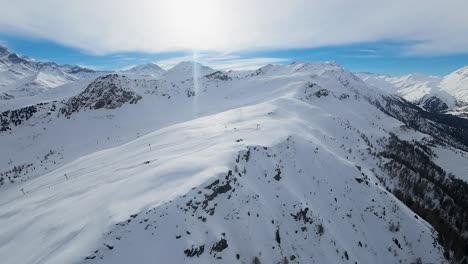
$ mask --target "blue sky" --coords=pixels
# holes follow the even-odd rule
[[[214,67],[229,68],[233,60],[251,60],[254,68],[265,63],[285,64],[296,61],[324,61],[335,60],[341,65],[355,72],[364,71],[394,75],[401,75],[409,73],[421,73],[433,75],[445,75],[457,69],[468,65],[468,54],[434,55],[405,55],[403,51],[406,43],[377,42],[375,43],[367,43],[304,49],[283,49],[223,54],[215,53],[203,53],[202,63],[209,64]],[[102,55],[93,54],[89,52],[44,40],[4,34],[0,34],[0,44],[5,46],[20,54],[29,56],[37,60],[52,61],[62,64],[75,64],[102,70],[115,70],[127,68],[139,64],[153,62],[162,64],[167,68],[181,60],[192,60],[192,52],[166,52],[158,53],[136,52],[117,53]],[[270,59],[263,63],[264,58]]]
[[[0,40],[13,50],[38,60],[48,60],[60,63],[76,64],[99,69],[114,70],[149,62],[156,62],[166,68],[184,60],[192,60],[195,49],[199,63],[222,69],[251,69],[269,63],[283,64],[295,61],[317,61],[334,60],[352,71],[364,71],[397,75],[416,73],[444,75],[468,64],[468,0],[398,0],[386,1],[364,0],[202,0],[193,1],[181,0],[89,0],[71,1],[49,0],[22,0],[18,1],[5,1],[0,12]]]

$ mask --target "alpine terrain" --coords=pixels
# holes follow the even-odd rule
[[[182,62],[167,71],[155,64],[140,65],[126,71],[99,72],[75,66],[35,61],[0,47],[0,259],[3,264],[127,263],[468,263],[468,121],[465,110],[468,103],[468,68],[461,69],[443,78],[418,76],[393,77],[370,74],[354,74],[334,62],[296,63],[285,65],[268,65],[253,71],[220,71],[194,62]]]

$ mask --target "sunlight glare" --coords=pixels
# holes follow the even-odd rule
[[[221,6],[219,1],[207,0],[194,1],[174,0],[169,2],[167,7],[168,11],[167,15],[170,16],[173,23],[175,34],[179,36],[183,39],[192,42],[192,46],[199,47],[208,41],[212,41],[216,34],[212,34],[218,30],[217,26],[220,20],[219,18],[221,11]]]

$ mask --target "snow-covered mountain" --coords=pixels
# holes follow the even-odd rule
[[[454,114],[463,117],[468,117],[468,67],[464,67],[444,77],[431,76],[427,76],[420,74],[412,74],[399,77],[384,75],[369,73],[358,73],[357,75],[364,80],[367,84],[383,90],[390,93],[398,94],[407,100],[417,104],[429,111],[438,112],[444,112]]]
[[[136,75],[140,75],[147,76],[155,78],[159,78],[167,71],[162,68],[156,64],[152,63],[147,63],[149,64],[144,64],[135,66],[127,70],[120,71],[123,72],[121,73]]]
[[[61,65],[51,62],[39,62],[25,56],[18,55],[5,47],[0,46],[0,100],[6,100],[19,97],[33,96],[48,90],[62,85],[68,83],[90,78],[95,78],[105,73],[92,70],[73,65]]]
[[[386,75],[381,75],[369,73],[358,73],[358,76],[362,78],[367,83],[376,87],[384,90],[390,93],[397,93],[406,99],[410,101],[418,101],[427,96],[435,92],[442,78],[435,76],[427,76],[420,74],[411,74],[399,77],[397,77]]]
[[[456,102],[456,107],[454,110],[454,114],[459,114],[468,118],[468,66],[456,71],[444,77],[440,83],[440,87],[441,91],[445,92],[451,95],[455,98]]]
[[[454,116],[428,112],[393,94],[373,88],[334,62],[269,65],[252,72],[223,72],[196,63],[184,62],[158,76],[120,72],[98,77],[90,82],[80,82],[56,87],[53,92],[41,94],[40,101],[10,98],[12,107],[0,113],[0,223],[0,259],[7,264],[52,263],[384,263],[446,263],[464,258],[468,228],[468,121]]]
[[[184,61],[179,63],[164,73],[164,77],[167,79],[175,81],[180,81],[189,80],[193,78],[194,74],[198,76],[204,76],[215,72],[216,70],[198,63],[193,63],[188,61]]]

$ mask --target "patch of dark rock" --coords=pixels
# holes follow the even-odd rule
[[[306,225],[307,223],[311,224],[313,223],[313,219],[312,218],[307,216],[309,210],[310,209],[306,207],[305,209],[300,209],[300,211],[295,214],[291,214],[292,217],[297,221],[301,221],[305,223]]]
[[[198,257],[202,254],[203,254],[205,245],[202,245],[196,248],[192,247],[191,249],[186,249],[184,252],[187,257],[193,257],[197,256]]]
[[[211,189],[215,186],[219,184],[220,180],[218,179],[216,180],[204,188],[207,189]]]
[[[277,172],[275,176],[273,177],[276,181],[280,181],[282,177],[281,176],[281,170],[278,168],[274,170]]]
[[[226,193],[232,189],[232,186],[230,185],[230,181],[228,181],[223,185],[219,186],[215,186],[212,190],[213,190],[213,193],[208,195],[205,194],[205,201],[204,199],[202,206],[205,210],[208,205],[209,201],[211,201],[220,194]]]
[[[321,97],[325,97],[329,95],[329,91],[326,89],[321,89],[313,94],[315,95],[315,96],[319,98]]]
[[[228,244],[226,239],[225,238],[221,238],[218,242],[214,243],[211,249],[211,252],[221,252],[228,247]]]
[[[279,231],[279,227],[276,231],[275,236],[276,242],[279,244],[281,244],[281,240]]]
[[[106,244],[104,244],[109,250],[113,250],[114,246]]]

